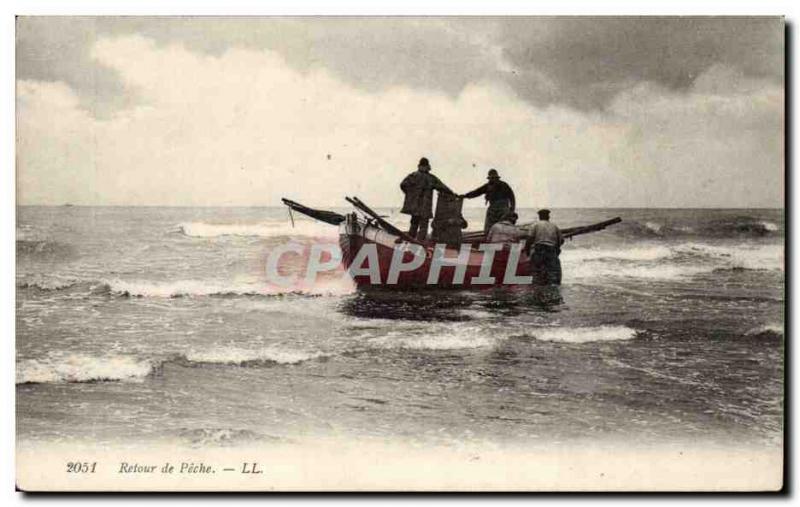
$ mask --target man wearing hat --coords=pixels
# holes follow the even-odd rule
[[[431,168],[428,158],[422,157],[418,164],[418,170],[408,175],[402,182],[400,186],[405,195],[404,202],[400,213],[411,215],[409,235],[423,241],[427,237],[428,222],[433,216],[432,206],[433,202],[433,190],[453,195],[455,193],[430,172]]]
[[[545,209],[538,210],[539,221],[532,227],[528,243],[530,254],[531,269],[535,285],[561,285],[561,266],[559,257],[563,240],[561,232],[557,226],[549,221],[551,210]]]
[[[485,199],[489,205],[486,212],[484,228],[484,233],[488,235],[489,231],[493,225],[503,219],[507,214],[515,211],[515,196],[513,191],[507,183],[501,180],[497,170],[490,169],[487,176],[488,182],[476,189],[461,196],[467,199],[485,195]]]

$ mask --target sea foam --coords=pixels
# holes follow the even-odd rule
[[[297,236],[318,237],[334,237],[338,235],[337,227],[319,222],[315,222],[304,220],[296,220],[294,224],[287,222],[269,222],[254,224],[217,224],[201,222],[189,222],[178,224],[177,230],[188,237],[211,238],[228,236],[251,237],[293,237]]]
[[[617,341],[630,340],[636,337],[637,332],[633,329],[625,326],[600,326],[596,327],[582,327],[544,328],[534,330],[531,334],[538,340],[542,341],[572,343],[583,343],[605,341]]]
[[[318,352],[307,352],[295,350],[287,350],[271,347],[256,349],[247,349],[232,347],[223,348],[212,348],[208,350],[194,351],[184,354],[187,361],[198,363],[229,364],[241,365],[258,362],[271,362],[281,364],[295,364],[325,356]]]
[[[65,383],[103,381],[139,381],[151,373],[154,366],[151,361],[126,355],[94,356],[82,354],[55,354],[42,359],[21,360],[17,363],[16,376],[16,384],[35,383]]]

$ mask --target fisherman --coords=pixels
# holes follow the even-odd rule
[[[411,215],[409,235],[423,241],[427,236],[428,222],[432,218],[433,190],[451,195],[455,195],[453,191],[443,183],[435,176],[430,173],[431,167],[427,158],[423,157],[419,160],[418,170],[408,175],[402,182],[400,186],[405,195],[404,203],[400,213]]]
[[[487,237],[487,242],[492,243],[509,243],[518,242],[520,234],[519,228],[515,225],[518,219],[518,215],[514,212],[509,212],[503,219],[492,226],[489,231]]]
[[[550,210],[541,208],[538,212],[539,221],[531,229],[528,245],[531,250],[530,254],[531,270],[536,285],[561,285],[561,266],[559,257],[563,240],[561,232],[557,226],[549,221],[550,215]]]
[[[486,201],[489,205],[485,214],[484,234],[488,234],[492,226],[504,218],[507,214],[515,211],[515,196],[513,191],[507,183],[501,180],[499,175],[496,169],[490,169],[487,176],[488,182],[476,189],[461,196],[468,199],[484,195]]]

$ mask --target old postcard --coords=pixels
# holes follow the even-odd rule
[[[20,17],[16,22],[16,480],[23,491],[778,491],[784,484],[785,159],[784,18],[775,17]]]

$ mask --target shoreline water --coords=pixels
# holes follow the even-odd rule
[[[526,444],[576,441],[584,434],[600,439],[628,436],[631,445],[666,445],[684,438],[725,444],[779,445],[783,434],[783,375],[785,276],[783,211],[735,210],[702,212],[647,210],[626,211],[619,226],[566,243],[563,253],[565,305],[552,309],[539,308],[521,293],[504,291],[404,293],[360,292],[338,277],[309,292],[268,290],[262,272],[267,252],[286,241],[336,241],[336,228],[304,221],[292,228],[284,209],[72,208],[67,213],[55,208],[25,208],[18,210],[16,307],[17,431],[19,442],[73,442],[84,439],[118,445],[155,441],[203,441],[219,431],[257,446],[261,438],[316,438],[326,434],[343,435],[350,441],[371,437],[392,441],[409,437],[427,445],[454,445],[460,442]],[[572,210],[553,216],[564,227],[608,219],[609,210]],[[482,210],[469,210],[466,217],[473,227],[482,223]]]

